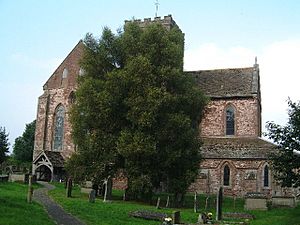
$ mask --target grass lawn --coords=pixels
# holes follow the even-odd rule
[[[23,184],[18,183],[4,182],[0,182],[0,225],[53,225],[55,224],[48,216],[46,212],[43,207],[39,204],[35,202],[31,204],[27,204],[27,194],[28,186]]]
[[[156,210],[155,206],[134,202],[126,202],[122,201],[122,192],[114,190],[113,194],[115,199],[110,203],[103,203],[101,199],[96,199],[96,203],[89,203],[87,194],[82,194],[77,186],[74,188],[72,194],[73,198],[65,198],[65,190],[62,184],[54,184],[58,187],[54,190],[50,191],[50,196],[63,206],[64,209],[74,215],[75,215],[84,221],[89,225],[106,225],[110,224],[115,225],[123,224],[134,225],[142,225],[161,224],[156,221],[150,221],[129,217],[127,213],[137,210],[146,210],[162,212],[170,214],[177,209],[164,209]],[[300,205],[294,209],[282,208],[273,209],[266,211],[248,211],[246,212],[255,215],[256,219],[251,221],[250,225],[262,225],[266,224],[279,225],[300,225]],[[193,206],[193,195],[186,196],[185,209],[180,209],[182,221],[186,223],[197,223],[198,214],[194,213],[192,208]],[[243,208],[244,204],[244,199],[237,199],[234,208],[233,200],[225,197],[223,207],[224,212],[245,212]],[[200,196],[200,211],[204,212],[205,196]],[[210,211],[215,215],[214,204],[213,205],[214,200],[212,198],[211,203],[212,209],[207,211]],[[166,196],[162,194],[161,199],[162,205],[165,203]]]

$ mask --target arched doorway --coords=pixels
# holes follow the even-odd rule
[[[35,172],[36,176],[37,176],[37,180],[43,181],[50,182],[52,177],[52,173],[49,167],[45,166],[46,165],[42,165],[38,167]]]

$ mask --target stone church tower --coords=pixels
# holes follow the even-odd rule
[[[247,192],[264,192],[270,196],[275,187],[268,162],[268,154],[274,150],[275,146],[261,138],[261,101],[259,71],[259,65],[255,62],[254,67],[212,70],[192,71],[186,71],[186,76],[193,76],[204,93],[211,98],[205,110],[203,119],[200,125],[200,134],[203,144],[201,148],[203,160],[199,166],[199,175],[195,182],[190,186],[190,190],[205,193],[215,193],[220,186],[224,187],[225,194],[242,196]],[[64,177],[64,163],[76,149],[72,142],[69,118],[69,109],[73,102],[77,85],[77,77],[84,74],[79,65],[85,45],[80,41],[50,77],[43,87],[44,93],[39,97],[33,159],[33,172],[40,180],[57,180]],[[177,25],[170,15],[163,18],[157,17],[153,20],[149,19],[137,20],[141,27],[147,26],[148,23],[161,22],[168,30]]]

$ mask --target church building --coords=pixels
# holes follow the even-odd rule
[[[268,154],[277,147],[261,138],[261,98],[259,66],[256,61],[253,66],[246,68],[220,69],[214,70],[186,71],[186,76],[194,76],[200,89],[211,99],[205,109],[203,118],[199,128],[202,142],[201,152],[203,159],[200,164],[198,177],[188,190],[200,193],[216,193],[218,188],[222,186],[226,195],[244,196],[248,192],[262,192],[270,196],[276,192],[280,193],[280,189],[274,182],[268,161]],[[84,43],[80,41],[53,73],[43,86],[44,93],[38,98],[38,104],[36,128],[33,161],[33,173],[37,175],[37,179],[50,181],[64,178],[64,162],[71,156],[75,149],[71,136],[71,126],[69,120],[69,109],[74,102],[78,76],[84,76],[84,71],[80,68],[79,63],[84,51]],[[168,29],[177,26],[171,15],[161,18],[156,16],[154,20],[148,19],[136,20],[142,27],[150,23],[159,22]]]

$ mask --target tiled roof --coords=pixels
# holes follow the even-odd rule
[[[201,147],[202,157],[208,159],[208,158],[213,159],[221,158],[222,159],[267,159],[269,154],[273,152],[277,149],[277,146],[271,143],[260,138],[237,138],[234,137],[230,138],[202,138],[203,143]]]
[[[46,156],[47,156],[51,163],[52,163],[53,167],[64,167],[64,160],[61,154],[59,153],[61,152],[51,151],[45,151]]]
[[[210,70],[190,71],[186,71],[186,74],[192,75],[196,80],[199,86],[207,96],[214,98],[233,97],[249,97],[258,94],[259,90],[258,67],[250,67],[246,68],[222,69]]]

